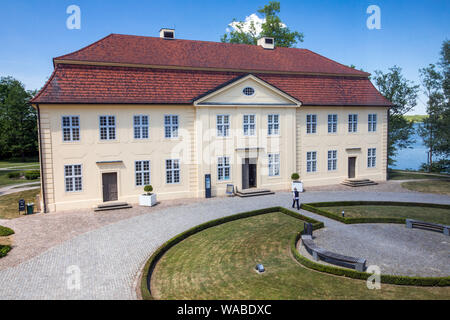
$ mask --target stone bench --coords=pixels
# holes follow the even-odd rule
[[[352,268],[363,273],[366,268],[366,260],[362,258],[358,258],[346,256],[328,251],[322,248],[317,246],[310,235],[302,235],[302,243],[307,251],[312,255],[314,260],[316,261],[320,260],[337,265],[349,268]]]
[[[417,220],[407,219],[406,220],[406,227],[409,228],[417,228],[442,233],[448,236],[450,236],[449,231],[450,226],[446,225],[439,224],[426,222]]]

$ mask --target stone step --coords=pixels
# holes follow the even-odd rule
[[[236,195],[243,198],[248,197],[261,196],[266,195],[270,195],[275,193],[271,191],[266,189],[245,189],[236,192]]]
[[[132,208],[132,206],[125,202],[115,202],[111,203],[107,203],[99,205],[94,210],[95,212],[104,211],[116,210],[123,209],[127,209]]]
[[[354,187],[369,186],[373,185],[377,185],[377,183],[368,179],[346,179],[340,184],[347,186]]]

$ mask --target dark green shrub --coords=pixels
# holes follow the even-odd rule
[[[7,254],[11,249],[11,247],[7,245],[0,245],[0,258],[1,258],[7,255]]]
[[[8,236],[14,234],[14,231],[11,229],[7,227],[1,226],[0,227],[0,236]]]
[[[28,180],[35,180],[39,178],[40,176],[40,171],[38,170],[29,170],[31,171],[26,171],[25,174],[25,178]]]
[[[298,173],[294,173],[291,175],[291,179],[294,180],[298,180],[300,177]]]
[[[149,194],[153,191],[153,187],[151,185],[147,185],[144,187],[144,191],[148,194]]]
[[[21,177],[22,173],[23,172],[16,171],[12,171],[14,172],[9,172],[7,176],[8,176],[9,179],[17,179]]]

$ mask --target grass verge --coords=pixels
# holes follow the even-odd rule
[[[0,196],[0,219],[11,219],[19,217],[20,215],[18,211],[18,201],[21,199],[25,199],[26,203],[30,202],[35,203],[36,195],[40,193],[40,189],[32,189],[34,190],[29,190],[10,194],[2,196]]]
[[[448,180],[442,180],[420,181],[415,181],[405,182],[401,184],[402,187],[407,189],[413,191],[428,193],[435,193],[439,194],[450,195],[450,179]]]

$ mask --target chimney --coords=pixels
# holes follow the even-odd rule
[[[160,38],[167,39],[175,39],[175,29],[163,28],[161,29],[160,30]]]
[[[272,51],[275,47],[274,42],[274,38],[270,37],[263,37],[259,39],[258,38],[257,44],[261,46],[265,49],[272,49]]]

